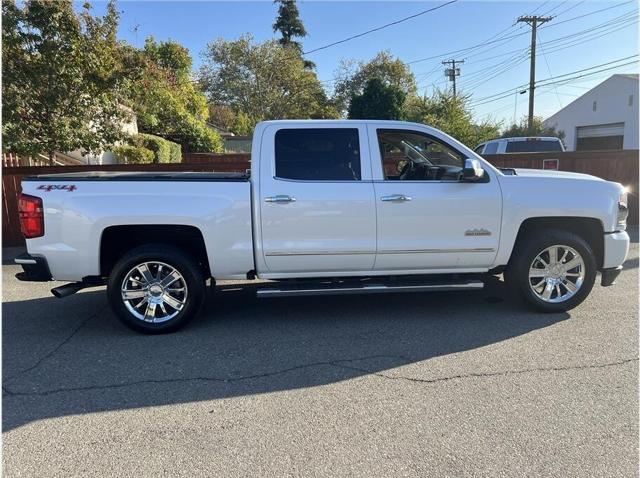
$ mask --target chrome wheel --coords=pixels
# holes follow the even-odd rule
[[[185,307],[188,291],[186,282],[178,270],[163,262],[150,261],[136,265],[126,275],[121,286],[121,297],[126,307],[133,316],[144,322],[160,323],[165,322],[173,318]]]
[[[543,301],[553,303],[563,302],[574,296],[582,286],[585,276],[585,264],[581,255],[574,249],[568,246],[560,245],[554,245],[545,249],[536,256],[529,269],[529,285],[536,296]]]

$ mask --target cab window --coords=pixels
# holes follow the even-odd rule
[[[360,152],[358,128],[299,128],[297,129],[279,129],[275,135],[275,165],[277,178],[312,181],[352,181],[361,179]]]
[[[496,142],[491,142],[486,144],[483,154],[496,154],[498,149],[499,143],[500,142],[494,141]]]
[[[442,142],[426,134],[414,131],[391,129],[377,129],[377,135],[381,156],[384,175],[386,180],[458,180],[466,159],[464,155]]]

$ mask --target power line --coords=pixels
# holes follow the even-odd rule
[[[545,44],[548,46],[553,43],[563,40],[567,40],[566,47],[562,47],[560,44],[554,45],[546,50],[547,55],[575,45],[582,44],[577,37],[573,41],[576,43],[571,44],[569,39],[581,35],[585,35],[585,41],[590,41],[605,35],[602,31],[600,36],[593,36],[587,39],[590,35],[594,35],[598,29],[605,29],[609,27],[614,27],[613,23],[634,12],[625,12],[624,14],[584,30],[565,36],[550,40]],[[481,43],[465,48],[445,53],[411,61],[405,63],[408,65],[428,60],[441,58],[447,54],[465,51],[470,53],[474,50],[480,50],[473,54],[465,56],[465,59],[475,56],[483,52],[481,47],[489,45],[493,48],[497,47],[496,43],[505,43],[514,38],[525,35],[527,32],[518,33],[500,38],[496,38],[512,29],[517,24],[515,23],[500,31]],[[635,2],[630,0],[575,17],[541,27],[540,29],[551,27],[563,23],[595,14]],[[508,51],[498,55],[482,58],[472,63],[477,63],[503,57],[510,54],[519,52],[528,53],[529,47],[522,49],[516,49]],[[434,68],[425,73],[415,75],[424,75],[423,79],[416,84],[419,86],[425,83],[428,79],[440,66],[435,64]],[[583,0],[558,13],[556,17],[561,15],[585,2],[585,0]],[[339,76],[321,81],[322,84],[330,84],[340,80]],[[494,68],[499,68],[508,60],[497,62],[499,63],[492,66],[484,68],[484,71]],[[472,79],[479,79],[473,76],[480,71],[476,70],[467,75],[465,81]],[[320,49],[331,46],[340,42],[335,42],[318,48]],[[473,85],[472,90],[484,83]],[[521,55],[515,55],[514,59],[517,61]],[[435,8],[439,8],[453,2],[452,1]],[[398,21],[401,22],[412,17],[407,17]],[[425,14],[427,11],[426,10],[415,15]],[[512,66],[515,67],[522,63],[521,61]],[[317,48],[306,53],[317,51]],[[362,33],[366,34],[377,29]],[[386,27],[386,25],[378,28],[379,29]],[[612,29],[609,33],[616,31]],[[625,28],[630,25],[624,25]],[[348,39],[339,41],[348,41]]]
[[[566,74],[558,75],[554,78],[548,78],[543,80],[539,80],[538,83],[544,82],[548,80],[552,80],[560,78],[574,74],[579,73],[590,70],[622,61],[628,60],[632,58],[638,57],[638,54],[634,54],[620,59],[608,62],[590,67],[574,71]],[[634,62],[624,63],[626,64],[632,64],[636,62]],[[540,86],[547,86],[545,84]],[[618,65],[621,66],[623,65]]]
[[[551,1],[549,0],[547,0],[545,1],[531,12],[530,11],[529,15],[533,15],[534,14],[544,6]]]
[[[563,5],[568,2],[568,0],[564,0],[557,5],[548,10],[545,11],[540,14],[540,15],[545,16],[552,14],[550,13],[557,9]],[[536,12],[531,12],[534,13]]]
[[[437,6],[406,17],[369,30],[358,34],[353,35],[348,37],[308,51],[303,52],[302,55],[306,55],[338,45],[369,34],[409,20],[428,13],[432,12],[449,5],[457,2],[459,0],[451,0]]]
[[[566,9],[560,12],[555,15],[556,17],[561,15],[579,6],[584,3],[585,3],[586,0],[582,0],[582,1],[577,2],[572,5]]]
[[[528,32],[524,32],[490,41],[486,41],[470,47],[446,52],[439,54],[406,62],[406,64],[412,64],[433,59],[436,59],[460,53],[479,48],[477,47],[488,45],[518,37],[525,35]],[[558,22],[553,23],[553,24],[541,27],[541,29],[546,28],[554,27],[560,24],[582,18],[625,5],[632,3],[635,3],[635,0],[629,0],[624,2],[594,11],[575,17]]]
[[[549,86],[555,84],[559,84],[563,85],[573,80],[579,79],[585,77],[595,75],[604,72],[619,68],[624,66],[633,65],[633,64],[637,65],[637,61],[633,61],[622,64],[613,66],[596,71],[579,75],[554,82],[545,83],[544,85],[540,85],[540,87]],[[512,94],[511,92],[503,96],[489,100],[471,104],[470,106],[474,108],[482,105],[500,100],[508,97]]]
[[[636,65],[639,63],[636,61],[630,61],[619,65],[613,66],[596,71],[591,73],[587,73],[568,78],[556,81],[551,81],[547,83],[541,85],[542,87],[551,85],[556,84],[562,84],[567,81],[580,78],[591,75],[618,68],[624,66],[632,65]],[[548,78],[544,81],[549,80]]]
[[[573,41],[576,44],[580,44],[580,40],[576,38],[571,40],[574,37],[581,36],[588,37],[597,34],[596,30],[607,29],[611,31],[615,31],[612,27],[616,27],[616,24],[621,24],[625,22],[630,22],[637,21],[636,11],[632,10],[621,15],[608,20],[604,22],[574,33],[562,37],[556,38],[547,42],[549,44],[559,42],[566,39],[568,40],[567,45],[569,41]],[[509,54],[513,52],[524,51],[520,49],[518,50],[513,50],[489,58],[498,58]],[[539,28],[541,29],[555,26],[553,24],[545,26]],[[484,57],[483,61],[489,59]],[[548,49],[546,53],[550,53]]]
[[[552,46],[545,51],[548,54],[552,53],[576,46],[581,45],[599,38],[606,36],[634,25],[638,22],[638,18],[631,18],[619,25],[613,25],[601,32],[595,32],[588,34],[584,34],[582,38],[566,41]],[[545,45],[549,46],[549,41]]]
[[[618,28],[618,24],[624,24],[625,29],[629,25],[624,23],[630,23],[638,21],[635,11],[630,11],[622,15],[580,31],[544,42],[547,47],[546,53],[552,53],[548,46],[552,45],[553,51],[558,51],[566,47],[552,44],[564,42],[568,47],[583,43],[583,41],[573,37],[584,36],[584,42],[588,41],[612,32],[622,29],[622,27]],[[471,63],[479,63],[497,58],[502,58],[513,53],[522,52],[528,52],[529,47],[512,50],[495,55],[478,59]],[[467,79],[479,72],[484,71],[501,66],[502,62],[477,70],[472,71],[471,73],[466,75]],[[601,34],[596,30],[607,30]],[[592,38],[587,38],[593,35],[599,35]],[[633,15],[628,17],[629,13]]]
[[[500,64],[501,66],[488,77],[481,75],[475,78],[475,80],[468,84],[464,84],[464,88],[467,90],[473,90],[499,76],[527,61],[528,57],[528,48],[526,53],[521,53],[511,57]]]
[[[575,46],[588,42],[630,26],[638,21],[637,17],[625,18],[626,14],[603,23],[575,33],[554,39],[545,42],[546,49],[543,53],[547,55]],[[528,53],[529,48],[513,50],[490,58],[498,58],[510,53],[517,52],[521,52],[507,59],[472,72],[466,75],[466,80],[471,79],[471,83],[464,83],[465,88],[470,89],[474,89],[501,74],[518,66],[523,63],[526,58],[522,52]],[[493,74],[490,78],[482,79],[484,71],[495,70],[496,68],[500,69],[497,74]],[[502,65],[509,65],[505,67]]]
[[[553,78],[548,78],[535,82],[541,86],[547,86],[552,83],[541,83],[564,77],[591,70],[634,58],[638,56],[638,53],[630,56],[582,69],[573,71],[565,74],[559,75]],[[501,92],[484,97],[471,102],[474,107],[490,101],[485,101],[499,96],[504,97],[505,93],[509,96],[517,89],[522,89],[528,85],[525,83]],[[601,71],[608,70],[635,63],[636,61],[614,66]],[[496,98],[491,101],[494,101],[502,98]],[[581,77],[579,76],[574,78]]]
[[[511,67],[515,66],[513,62],[517,61],[523,58],[528,58],[529,46],[528,48],[516,50],[517,53],[501,61],[471,72],[466,75],[466,80],[471,80],[467,86],[470,88],[475,88],[475,82],[480,81],[478,84],[482,84],[486,79],[485,72],[492,71],[490,72],[495,73],[497,69],[507,66],[511,69]],[[473,82],[474,86],[470,87]]]
[[[539,85],[542,87],[551,85],[555,83],[562,84],[569,81],[593,75],[621,67],[633,64],[637,64],[637,62],[633,61],[622,64],[609,67],[601,70],[572,77],[554,82],[545,83],[544,85]],[[508,90],[508,92],[503,92],[499,95],[503,95],[492,99],[483,98],[474,102],[470,103],[470,106],[475,107],[500,100],[511,96],[512,93],[517,90],[526,86],[527,85],[521,85],[521,86]],[[545,81],[550,79],[546,79]]]
[[[543,44],[540,38],[540,48],[550,77],[553,78],[553,77],[547,57],[544,51]],[[560,108],[563,108],[563,106],[557,91],[557,86],[554,86],[554,88],[556,95]]]

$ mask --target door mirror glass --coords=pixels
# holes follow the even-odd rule
[[[485,172],[481,165],[480,161],[473,159],[466,159],[464,165],[462,172],[462,180],[468,182],[472,182],[481,181],[485,179]]]

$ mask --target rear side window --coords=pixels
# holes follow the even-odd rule
[[[562,148],[559,140],[539,140],[531,139],[533,140],[517,141],[512,141],[508,142],[506,150],[507,153],[525,152],[561,152]]]
[[[275,139],[275,155],[276,177],[286,179],[317,181],[325,180],[342,181],[361,180],[360,151],[358,128],[319,128],[305,129],[282,129],[276,132]]]
[[[499,143],[497,142],[491,142],[486,144],[483,154],[496,154],[498,149]]]

